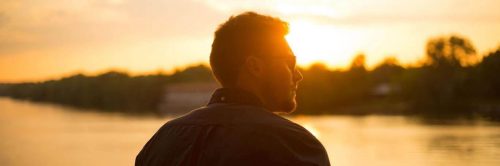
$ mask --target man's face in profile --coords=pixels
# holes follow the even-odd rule
[[[266,61],[264,67],[265,71],[267,71],[263,76],[263,84],[264,94],[267,98],[267,104],[273,112],[284,112],[289,113],[294,111],[296,107],[296,99],[295,101],[297,86],[298,88],[298,82],[302,80],[302,76],[296,68],[296,62],[295,57],[286,40],[283,38],[272,43],[269,48],[265,60]]]

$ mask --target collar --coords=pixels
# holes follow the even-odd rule
[[[262,107],[263,105],[261,101],[253,94],[244,90],[240,89],[230,88],[220,88],[215,91],[212,96],[208,104],[208,105],[216,103],[235,103],[240,104],[253,105]]]

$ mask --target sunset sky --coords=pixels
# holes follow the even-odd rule
[[[246,1],[228,0],[165,0],[161,1],[145,0],[70,0],[55,1],[39,0],[1,0],[0,5],[0,82],[38,81],[57,78],[79,72],[96,73],[112,69],[124,70],[137,74],[171,70],[186,65],[207,62],[215,28],[230,16],[246,11],[253,11],[279,17],[290,23],[290,33],[287,38],[298,59],[299,64],[305,66],[317,61],[323,62],[334,68],[342,68],[347,66],[355,54],[362,52],[366,54],[368,66],[372,66],[380,62],[385,56],[393,56],[399,59],[402,64],[410,64],[422,59],[426,42],[429,38],[442,35],[458,34],[471,40],[480,55],[500,47],[500,0],[322,0],[250,0]]]

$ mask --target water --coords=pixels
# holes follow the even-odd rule
[[[398,165],[458,166],[473,165],[495,166],[500,164],[500,124],[496,123],[479,121],[470,122],[434,123],[423,123],[409,118],[398,116],[368,116],[362,117],[340,116],[298,116],[289,118],[304,126],[319,138],[324,145],[328,152],[333,164],[338,166],[379,165],[383,166]],[[117,114],[90,112],[83,112],[77,109],[48,104],[34,103],[4,98],[0,98],[0,165],[4,166],[15,165],[48,165],[52,166],[67,165],[133,165],[135,156],[149,138],[168,118],[142,117],[134,117]]]

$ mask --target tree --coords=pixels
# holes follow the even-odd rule
[[[371,74],[373,78],[371,79],[377,83],[388,83],[394,77],[395,77],[399,76],[404,69],[399,63],[399,61],[394,57],[386,57],[380,64],[376,66],[374,70],[371,73]]]
[[[447,36],[433,38],[428,41],[426,48],[427,58],[428,63],[433,66],[445,66],[458,67],[466,65],[471,63],[474,58],[476,54],[476,51],[472,44],[468,39],[455,35]]]
[[[351,63],[350,69],[353,70],[367,71],[366,70],[365,64],[366,62],[366,56],[362,53],[360,53],[356,55],[353,59]]]
[[[430,39],[427,44],[426,52],[428,65],[422,67],[407,73],[408,78],[404,84],[406,93],[414,102],[414,107],[426,115],[438,116],[463,115],[470,113],[467,107],[466,101],[460,97],[463,86],[467,79],[468,75],[466,65],[470,63],[470,59],[476,56],[476,51],[472,44],[468,39],[455,35],[443,36]]]
[[[500,46],[496,51],[489,53],[478,66],[479,71],[478,72],[478,88],[481,89],[482,96],[486,98],[495,98],[500,99],[500,78],[498,73],[500,70]]]

